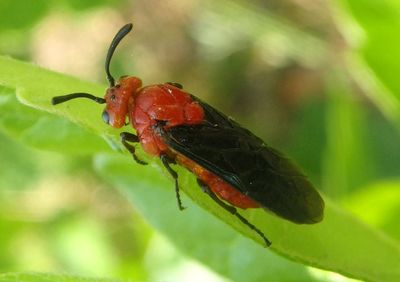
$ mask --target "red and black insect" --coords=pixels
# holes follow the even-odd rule
[[[121,28],[114,38],[108,51],[105,63],[105,69],[110,86],[107,90],[104,99],[87,93],[74,93],[52,98],[53,105],[77,98],[87,98],[101,104],[106,104],[102,117],[105,122],[115,128],[120,128],[126,124],[126,116],[138,135],[127,132],[120,133],[122,143],[139,164],[147,164],[136,156],[134,147],[131,143],[140,143],[146,153],[160,158],[164,166],[174,179],[178,208],[183,209],[179,194],[178,175],[170,165],[177,164],[185,167],[195,175],[202,190],[223,208],[235,216],[261,236],[269,246],[271,243],[259,229],[238,213],[236,208],[263,208],[283,218],[298,224],[313,224],[321,221],[323,217],[324,201],[313,186],[294,164],[280,153],[267,145],[258,137],[203,101],[183,90],[179,83],[167,83],[147,86],[143,87],[140,79],[133,76],[123,76],[116,83],[109,69],[111,59],[118,44],[132,29],[132,24],[128,24]]]

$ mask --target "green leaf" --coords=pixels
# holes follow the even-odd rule
[[[20,103],[17,99],[15,93],[25,93],[30,96],[34,93],[39,93],[46,90],[52,91],[47,82],[47,78],[32,77],[32,79],[40,79],[42,85],[37,85],[33,82],[27,82],[20,74],[18,82],[11,79],[12,75],[19,76],[11,71],[12,67],[2,61],[3,72],[8,70],[7,76],[0,77],[0,84],[8,87],[0,87],[0,129],[8,135],[14,138],[22,140],[27,144],[34,147],[54,151],[60,151],[65,153],[86,154],[110,150],[106,143],[101,141],[98,135],[90,132],[84,128],[76,125],[68,120],[32,108]],[[28,69],[24,70],[34,73],[35,69]],[[63,89],[62,85],[56,86],[57,88]],[[15,72],[21,71],[16,67]],[[52,83],[58,83],[55,79]],[[28,88],[22,87],[28,84]],[[57,94],[59,90],[55,90]],[[50,95],[50,92],[46,94]]]
[[[377,1],[369,1],[353,0],[351,1],[346,1],[347,6],[365,33],[365,38],[360,48],[360,52],[377,75],[385,84],[396,95],[398,100],[400,97],[400,85],[397,74],[400,69],[400,57],[398,53],[400,45],[400,26],[399,1],[395,0]]]
[[[400,56],[398,51],[400,46],[400,32],[399,1],[395,0],[378,1],[348,0],[342,0],[337,3],[340,13],[336,13],[336,18],[339,28],[353,49],[348,51],[347,58],[347,65],[349,70],[349,74],[365,92],[368,96],[382,111],[388,118],[395,122],[398,127],[400,124],[400,82],[397,75],[400,70]]]
[[[265,281],[265,277],[274,277],[279,276],[280,281],[318,281],[303,267],[299,264],[288,261],[247,239],[200,207],[183,195],[182,200],[186,209],[182,212],[178,209],[172,183],[167,176],[159,166],[147,167],[133,164],[130,157],[102,154],[95,158],[95,167],[106,180],[114,184],[132,203],[135,208],[154,226],[165,235],[184,253],[192,256],[221,274],[235,281]],[[195,188],[191,197],[199,197],[195,200],[208,205],[218,213],[226,218],[227,222],[232,221],[232,217],[215,210],[215,204],[198,189],[194,180],[185,170],[179,170],[179,177],[181,186],[187,188],[191,186]]]
[[[398,224],[398,220],[400,213],[400,180],[387,181],[382,181],[371,184],[365,187],[346,200],[346,205],[355,215],[372,225],[385,231],[385,232],[398,240],[400,239],[400,225]],[[369,208],[373,206],[373,209]]]
[[[49,2],[44,0],[40,0],[33,2],[27,2],[23,0],[17,0],[13,1],[0,1],[0,12],[2,16],[0,19],[0,31],[5,29],[26,28],[30,28],[46,14],[48,10],[49,6]]]
[[[1,158],[0,167],[0,190],[2,190],[0,193],[0,199],[1,197],[1,192],[11,187],[16,188],[21,188],[30,183],[37,176],[37,172],[38,168],[34,165],[36,160],[34,155],[30,154],[31,152],[24,146],[6,138],[1,132],[0,134],[0,154]]]
[[[400,246],[384,234],[364,224],[325,197],[326,203],[325,219],[321,223],[313,225],[296,225],[269,214],[260,208],[240,212],[265,233],[272,242],[272,246],[268,249],[264,248],[264,242],[260,237],[234,217],[211,201],[197,186],[193,175],[182,169],[177,168],[180,174],[181,187],[195,203],[224,221],[242,234],[262,245],[257,250],[267,255],[272,251],[304,264],[341,273],[356,278],[377,281],[400,281]],[[172,181],[167,182],[160,172],[160,164],[155,160],[148,168],[134,164],[130,158],[113,155],[109,157],[99,157],[96,162],[98,170],[106,177],[124,190],[154,226],[163,231],[177,244],[183,244],[182,249],[193,255],[200,253],[216,271],[221,271],[221,266],[237,274],[240,264],[246,262],[248,247],[252,252],[255,250],[242,243],[243,238],[232,232],[228,234],[223,231],[216,231],[219,223],[210,227],[207,216],[196,217],[193,206],[183,213],[177,213]],[[99,134],[115,140],[118,132],[104,125],[100,118],[101,109],[92,101],[78,100],[56,106],[49,104],[52,96],[79,91],[89,92],[101,96],[103,87],[44,70],[29,64],[20,62],[7,58],[0,58],[0,84],[16,89],[19,100],[28,105],[63,116]],[[261,265],[263,274],[268,275],[270,265],[264,265],[262,259],[257,265]],[[226,242],[239,252],[227,255]],[[193,233],[185,234],[186,230],[194,228]],[[186,235],[186,240],[181,238]]]
[[[39,273],[8,273],[4,274],[0,274],[0,282],[122,282],[121,280],[109,279],[87,278],[78,277],[74,276],[66,275],[59,275]]]

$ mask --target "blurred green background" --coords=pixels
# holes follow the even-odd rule
[[[399,148],[400,106],[400,52],[400,2],[395,0],[377,1],[343,1],[287,0],[259,1],[135,0],[70,0],[48,1],[0,0],[0,53],[87,80],[105,83],[103,66],[105,54],[111,39],[120,26],[127,22],[134,22],[134,32],[121,45],[113,62],[113,74],[136,74],[147,84],[169,81],[181,82],[187,90],[228,114],[260,136],[269,144],[285,152],[301,166],[320,190],[367,223],[383,231],[394,239],[400,240],[400,152]],[[78,130],[72,143],[45,144],[46,140],[38,138],[34,128],[25,128],[26,120],[33,122],[37,116],[25,107],[12,107],[12,90],[0,87],[0,272],[32,271],[45,272],[65,272],[85,276],[113,277],[135,281],[266,281],[264,276],[229,275],[196,262],[162,235],[155,232],[118,191],[112,182],[105,180],[95,167],[95,152],[111,150],[106,143],[95,135],[89,140]],[[337,274],[319,271],[292,263],[284,269],[277,268],[275,276],[267,281],[293,281],[282,274],[302,267],[310,281],[348,281]],[[79,149],[82,144],[93,149],[92,153]],[[60,123],[57,134],[65,134]]]

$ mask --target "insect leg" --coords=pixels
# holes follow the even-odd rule
[[[201,189],[208,195],[219,205],[230,213],[235,216],[243,223],[253,230],[262,237],[265,242],[267,246],[267,247],[271,245],[271,243],[266,237],[261,230],[259,230],[256,226],[252,224],[245,218],[238,213],[236,208],[232,206],[227,204],[217,197],[205,183],[198,179],[197,180],[197,181]]]
[[[175,189],[178,207],[180,210],[184,210],[186,208],[182,206],[182,204],[179,191],[178,180],[178,175],[170,166],[171,161],[166,154],[162,154],[161,153],[160,158],[164,166],[173,178],[174,178],[175,182]]]
[[[135,143],[139,142],[139,140],[137,136],[131,133],[127,132],[122,132],[121,134],[120,132],[121,141],[124,146],[132,155],[135,161],[139,164],[143,165],[147,165],[147,163],[139,159],[135,153],[135,147],[127,142]]]

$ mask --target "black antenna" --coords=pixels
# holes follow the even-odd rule
[[[106,103],[106,100],[102,98],[86,93],[71,93],[73,94],[69,94],[61,96],[57,96],[52,98],[51,103],[54,105],[65,102],[72,99],[79,98],[86,98],[94,101],[100,104],[102,104]]]
[[[110,87],[116,86],[115,85],[115,81],[110,72],[110,62],[114,52],[116,48],[122,39],[131,31],[133,26],[132,23],[130,23],[125,25],[118,31],[111,43],[109,48],[108,51],[105,62],[105,69],[107,77],[108,82],[109,80]]]
[[[110,86],[111,87],[115,86],[115,81],[110,73],[109,68],[111,59],[116,48],[121,40],[131,31],[133,26],[132,23],[130,23],[123,26],[117,33],[111,43],[106,57],[105,65],[105,69]],[[106,99],[98,97],[88,93],[74,93],[65,95],[53,97],[51,101],[53,105],[59,104],[76,98],[86,98],[94,101],[100,104],[106,103]]]

